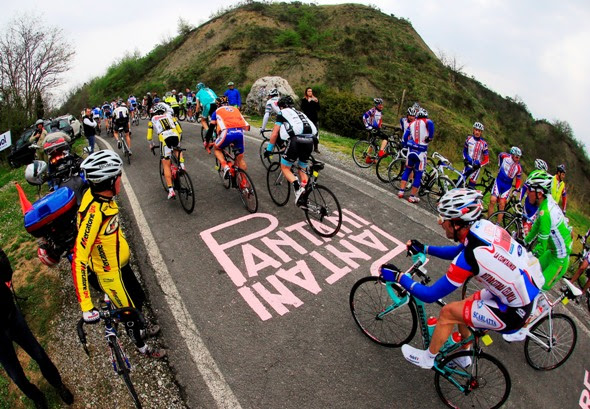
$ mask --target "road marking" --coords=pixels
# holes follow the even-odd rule
[[[242,408],[208,350],[182,299],[180,294],[160,253],[156,242],[149,227],[138,200],[125,172],[123,172],[122,181],[133,213],[158,283],[162,289],[167,304],[171,311],[177,327],[195,364],[204,380],[218,407],[223,408]],[[99,140],[111,150],[113,149],[107,141],[97,136]]]

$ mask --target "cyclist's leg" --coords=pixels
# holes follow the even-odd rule
[[[229,146],[230,142],[227,137],[228,129],[223,129],[220,133],[217,138],[214,142],[214,154],[223,169],[228,166],[222,151],[225,147]]]
[[[172,189],[172,181],[170,164],[170,155],[172,151],[169,147],[164,144],[164,142],[160,142],[161,155],[164,173],[164,177],[166,181],[168,189]]]
[[[426,152],[422,152],[417,155],[417,162],[415,162],[413,167],[414,169],[414,178],[410,194],[410,198],[414,197],[416,201],[417,197],[417,193],[420,187],[422,175],[425,167],[426,159]]]
[[[564,258],[560,259],[553,255],[551,251],[547,251],[539,257],[539,262],[541,265],[543,275],[545,279],[545,283],[542,288],[545,291],[549,291],[552,287],[565,273],[567,271],[567,267],[569,263],[569,257]]]
[[[244,136],[242,128],[237,128],[228,130],[228,134],[227,138],[233,143],[236,150],[237,150],[236,163],[239,168],[247,172],[247,166],[244,155],[245,150],[244,143]]]
[[[297,150],[297,155],[299,171],[298,172],[299,176],[302,186],[306,185],[308,180],[308,176],[305,170],[308,165],[308,161],[313,150],[313,139],[309,138],[299,138],[296,144]]]
[[[575,284],[579,278],[584,272],[588,267],[589,265],[588,259],[586,257],[581,264],[578,269],[570,280],[571,282]],[[590,281],[589,279],[585,286],[584,291],[588,285],[588,281],[589,283]]]

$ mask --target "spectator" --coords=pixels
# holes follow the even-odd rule
[[[557,168],[556,173],[553,178],[551,188],[551,195],[555,201],[559,204],[561,200],[560,207],[565,214],[566,210],[567,196],[567,191],[565,185],[565,174],[566,176],[565,164],[560,164]]]
[[[24,394],[34,402],[36,408],[48,408],[44,394],[38,388],[28,380],[18,359],[13,345],[15,341],[33,359],[37,362],[44,377],[57,391],[62,400],[68,405],[73,403],[74,398],[71,392],[63,383],[59,372],[35,337],[32,333],[19,309],[15,304],[10,290],[13,272],[7,256],[0,248],[0,362],[9,376]]]
[[[228,88],[224,93],[224,94],[228,99],[230,107],[231,106],[233,106],[241,110],[241,96],[239,90],[235,89],[234,87],[234,83],[230,81],[228,84]]]
[[[90,108],[86,108],[86,113],[83,119],[83,123],[84,133],[87,139],[88,139],[88,143],[90,148],[90,153],[94,153],[95,139],[97,123],[95,122]]]
[[[38,159],[42,160],[47,161],[46,155],[43,150],[43,145],[45,141],[46,135],[49,133],[44,128],[44,123],[43,119],[38,119],[35,124],[36,128],[35,132],[32,135],[29,139],[29,142],[38,146],[37,151],[37,155]]]
[[[301,102],[301,110],[313,123],[318,131],[318,134],[316,138],[314,138],[314,152],[319,154],[320,153],[318,149],[319,141],[319,135],[318,114],[320,107],[317,97],[314,96],[312,88],[308,87],[305,91],[304,96]]]
[[[154,102],[152,96],[150,92],[148,92],[147,95],[147,110],[148,116],[151,112],[151,110]]]

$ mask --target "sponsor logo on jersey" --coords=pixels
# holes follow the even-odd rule
[[[487,325],[495,328],[499,326],[498,325],[497,322],[493,319],[477,312],[473,312],[473,318],[477,321],[481,322]]]
[[[118,230],[119,224],[118,215],[115,215],[110,219],[104,233],[105,235],[109,235],[114,233]]]
[[[503,264],[505,265],[513,271],[516,269],[516,266],[507,258],[500,254],[496,252],[493,257]]]
[[[107,272],[111,270],[110,264],[109,264],[107,256],[104,250],[103,244],[99,244],[97,247],[98,252],[100,258],[103,265],[103,269]]]
[[[526,313],[522,308],[518,308],[517,310],[516,308],[516,314],[518,314],[523,319],[526,314]]]
[[[84,232],[83,236],[80,243],[85,250],[86,248],[90,232],[95,216],[96,215],[92,212],[94,211],[94,206],[92,206],[90,210],[91,212],[88,218]]]
[[[477,307],[480,308],[482,308],[484,304],[484,301],[483,300],[479,300],[477,303]]]
[[[110,289],[109,299],[110,297],[113,302],[114,302],[116,306],[120,307],[125,306],[122,302],[116,290],[114,289]]]
[[[490,274],[486,272],[480,276],[482,280],[489,284],[490,286],[494,288],[503,295],[505,296],[508,302],[512,302],[517,298],[513,291],[511,287],[506,285],[500,281]]]
[[[523,252],[522,246],[519,245],[517,248],[517,250],[518,256],[522,256],[522,252]]]

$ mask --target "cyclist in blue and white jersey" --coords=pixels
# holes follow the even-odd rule
[[[127,104],[131,117],[132,120],[137,112],[137,100],[135,96],[133,95],[129,95],[129,97],[127,101]]]
[[[475,188],[480,172],[481,167],[482,167],[489,163],[489,152],[488,145],[482,135],[484,128],[483,124],[479,122],[475,122],[473,126],[473,133],[466,138],[463,153],[465,168],[463,171],[465,178],[469,177],[468,187]]]
[[[460,244],[453,246],[429,246],[412,239],[406,244],[411,254],[421,253],[452,261],[446,273],[431,286],[422,285],[389,263],[380,267],[381,276],[384,280],[397,282],[414,296],[426,303],[432,303],[448,295],[465,283],[468,278],[472,277],[484,288],[465,300],[450,302],[442,308],[428,349],[422,350],[406,345],[402,345],[402,352],[407,361],[423,368],[431,368],[439,351],[457,324],[462,337],[468,337],[470,333],[467,326],[479,329],[489,329],[504,333],[515,333],[525,324],[532,311],[533,301],[545,281],[539,264],[507,231],[485,219],[480,220],[483,207],[481,192],[463,188],[448,191],[440,200],[437,206],[439,217],[438,221],[447,238]],[[471,365],[471,357],[459,357],[456,363],[463,366]]]
[[[521,190],[520,198],[521,202],[524,197],[523,218],[523,234],[526,236],[530,230],[535,219],[538,209],[538,205],[531,203],[529,199],[528,194],[529,187],[526,181]],[[544,160],[540,159],[535,159],[535,169],[547,172],[548,168],[547,164]],[[530,176],[536,171],[534,171],[528,176]]]
[[[270,118],[274,113],[275,117],[280,111],[278,104],[279,99],[280,95],[277,88],[271,88],[268,93],[268,98],[265,107],[265,113],[263,119],[262,125],[260,129],[260,134],[264,136],[262,132],[266,130],[266,126]]]
[[[387,142],[388,137],[383,133],[380,130],[382,126],[382,121],[383,99],[379,98],[374,98],[374,107],[365,112],[362,117],[363,122],[365,129],[369,132],[377,133],[382,139],[380,149],[378,154],[380,158],[385,155],[385,149]],[[368,164],[377,162],[371,156],[373,155],[367,155],[366,159],[365,159]]]
[[[406,115],[400,119],[400,126],[402,130],[402,135],[405,133],[409,126],[415,119],[417,111],[414,107],[409,107]]]
[[[522,151],[515,146],[511,148],[510,153],[503,152],[498,155],[499,167],[499,171],[492,189],[488,211],[488,218],[494,213],[497,202],[500,210],[504,210],[514,179],[516,179],[513,194],[518,195],[520,194],[522,170],[520,163],[520,159],[522,155]],[[498,218],[498,223],[503,220],[501,214]]]
[[[408,202],[413,203],[417,203],[420,199],[416,196],[421,183],[422,175],[426,165],[428,144],[433,140],[435,128],[433,122],[428,117],[428,113],[424,108],[420,108],[416,114],[416,118],[406,130],[403,136],[403,146],[408,148],[408,153],[406,161],[406,167],[402,176],[398,197],[403,199],[407,182],[411,172],[414,178]]]
[[[111,125],[112,109],[111,105],[107,102],[109,101],[104,101],[104,102],[101,108],[104,119],[105,117],[106,122],[107,132]]]

